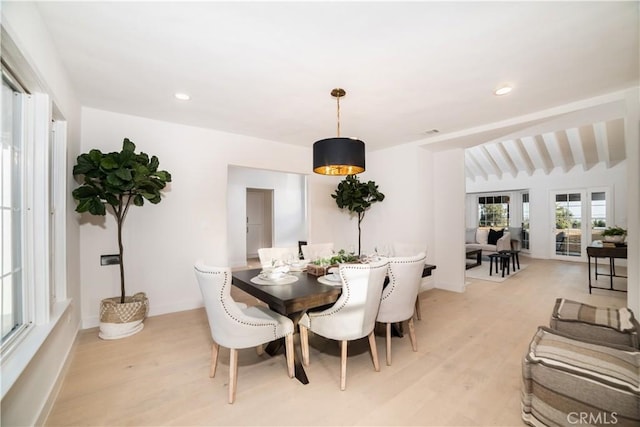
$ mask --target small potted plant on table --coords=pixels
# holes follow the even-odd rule
[[[627,230],[617,226],[613,227],[609,227],[602,232],[603,237],[605,242],[619,243],[623,243],[625,239],[627,234]]]

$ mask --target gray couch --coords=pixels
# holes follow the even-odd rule
[[[477,228],[467,228],[465,235],[465,245],[467,249],[478,249],[482,250],[482,255],[485,256],[503,250],[511,250],[511,237],[510,232],[506,230],[502,230],[502,236],[498,238],[495,244],[489,243],[489,234],[500,233],[500,230],[493,229],[491,233],[491,229],[486,227],[479,227]]]

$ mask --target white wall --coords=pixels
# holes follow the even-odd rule
[[[131,208],[124,224],[124,259],[127,293],[146,292],[150,299],[150,316],[198,307],[203,305],[193,272],[193,262],[199,258],[214,265],[229,265],[230,259],[229,249],[227,195],[228,165],[233,165],[299,173],[308,172],[311,168],[311,150],[264,140],[103,111],[89,108],[82,108],[82,150],[87,151],[93,148],[109,151],[120,150],[124,136],[131,139],[139,151],[158,156],[161,168],[171,172],[173,181],[169,186],[160,204]],[[83,328],[98,325],[99,300],[119,294],[118,266],[99,266],[100,254],[117,253],[115,222],[111,215],[98,219],[84,214],[81,227],[83,302]]]
[[[59,322],[53,326],[46,340],[12,387],[2,399],[0,425],[13,426],[24,426],[40,424],[52,403],[67,356],[71,350],[80,322],[80,297],[79,230],[73,212],[75,205],[69,193],[66,201],[67,209],[66,243],[67,247],[67,281],[66,285],[67,297],[71,299],[71,304]],[[34,4],[30,2],[3,2],[1,7],[2,17],[2,27],[21,53],[23,61],[13,69],[21,75],[28,70],[34,73],[34,81],[44,92],[49,94],[56,108],[67,123],[67,163],[71,164],[79,152],[80,142],[80,107],[64,69],[56,56],[56,50],[51,43],[42,20]],[[71,186],[72,179],[69,174],[67,185]],[[3,58],[8,53],[3,51]]]
[[[585,172],[578,166],[566,173],[556,169],[547,175],[540,171],[529,176],[525,173],[521,173],[515,178],[510,175],[506,175],[501,179],[480,180],[475,182],[467,178],[466,185],[467,193],[502,191],[506,191],[514,189],[529,189],[530,199],[530,256],[537,258],[550,258],[552,254],[552,244],[555,240],[554,233],[553,213],[550,197],[550,190],[572,190],[607,187],[611,189],[614,223],[622,227],[627,227],[627,206],[626,202],[627,182],[626,160],[609,169],[605,168],[603,164],[598,164]]]
[[[430,282],[434,287],[460,292],[464,290],[464,154],[463,150],[457,149],[434,153],[417,145],[409,144],[375,152],[367,156],[367,172],[361,175],[361,180],[374,180],[385,195],[385,200],[372,206],[363,223],[363,248],[369,248],[376,244],[390,244],[394,242],[412,243],[427,246],[427,263],[437,265]]]
[[[428,154],[424,149],[413,146],[400,146],[370,153],[367,158],[367,171],[359,176],[362,181],[375,181],[386,198],[381,202],[375,203],[366,214],[362,224],[363,232],[362,244],[364,252],[369,252],[377,246],[385,245],[390,246],[395,242],[420,244],[427,247],[427,260],[430,259],[428,236],[430,232],[429,224],[426,218],[428,207],[429,190],[424,187],[431,170],[424,165],[428,160]],[[354,228],[357,233],[357,226],[354,219]]]
[[[269,171],[265,170],[230,166],[228,170],[228,191],[227,198],[229,249],[229,266],[246,266],[246,188],[273,189],[273,233],[274,247],[297,247],[299,240],[306,240],[307,233],[306,212],[306,182],[305,175]]]

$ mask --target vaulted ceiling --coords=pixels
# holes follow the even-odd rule
[[[600,162],[608,168],[617,164],[625,159],[624,121],[620,118],[550,132],[483,144],[466,149],[465,154],[465,164],[467,179],[487,179],[493,176],[500,178],[506,174],[516,177],[520,172],[530,176],[539,170],[547,175],[556,168],[566,172],[576,168],[588,170]]]

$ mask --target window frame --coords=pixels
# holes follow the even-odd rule
[[[43,93],[28,93],[25,89],[23,108],[23,133],[24,142],[22,195],[23,213],[22,258],[24,272],[22,285],[24,314],[21,330],[0,346],[1,388],[3,398],[36,354],[51,332],[60,321],[67,312],[71,302],[66,292],[66,166],[66,121],[52,121],[53,106],[48,95]]]
[[[508,228],[510,224],[511,216],[510,214],[511,196],[507,194],[488,194],[477,196],[476,200],[478,213],[477,221],[478,227],[501,228]],[[482,207],[487,205],[506,205],[506,210],[505,214],[501,219],[500,224],[487,224],[487,220],[486,217],[483,225],[482,220]],[[499,203],[495,203],[495,198],[499,198]],[[490,198],[492,203],[486,203]],[[480,202],[482,198],[485,202]]]

